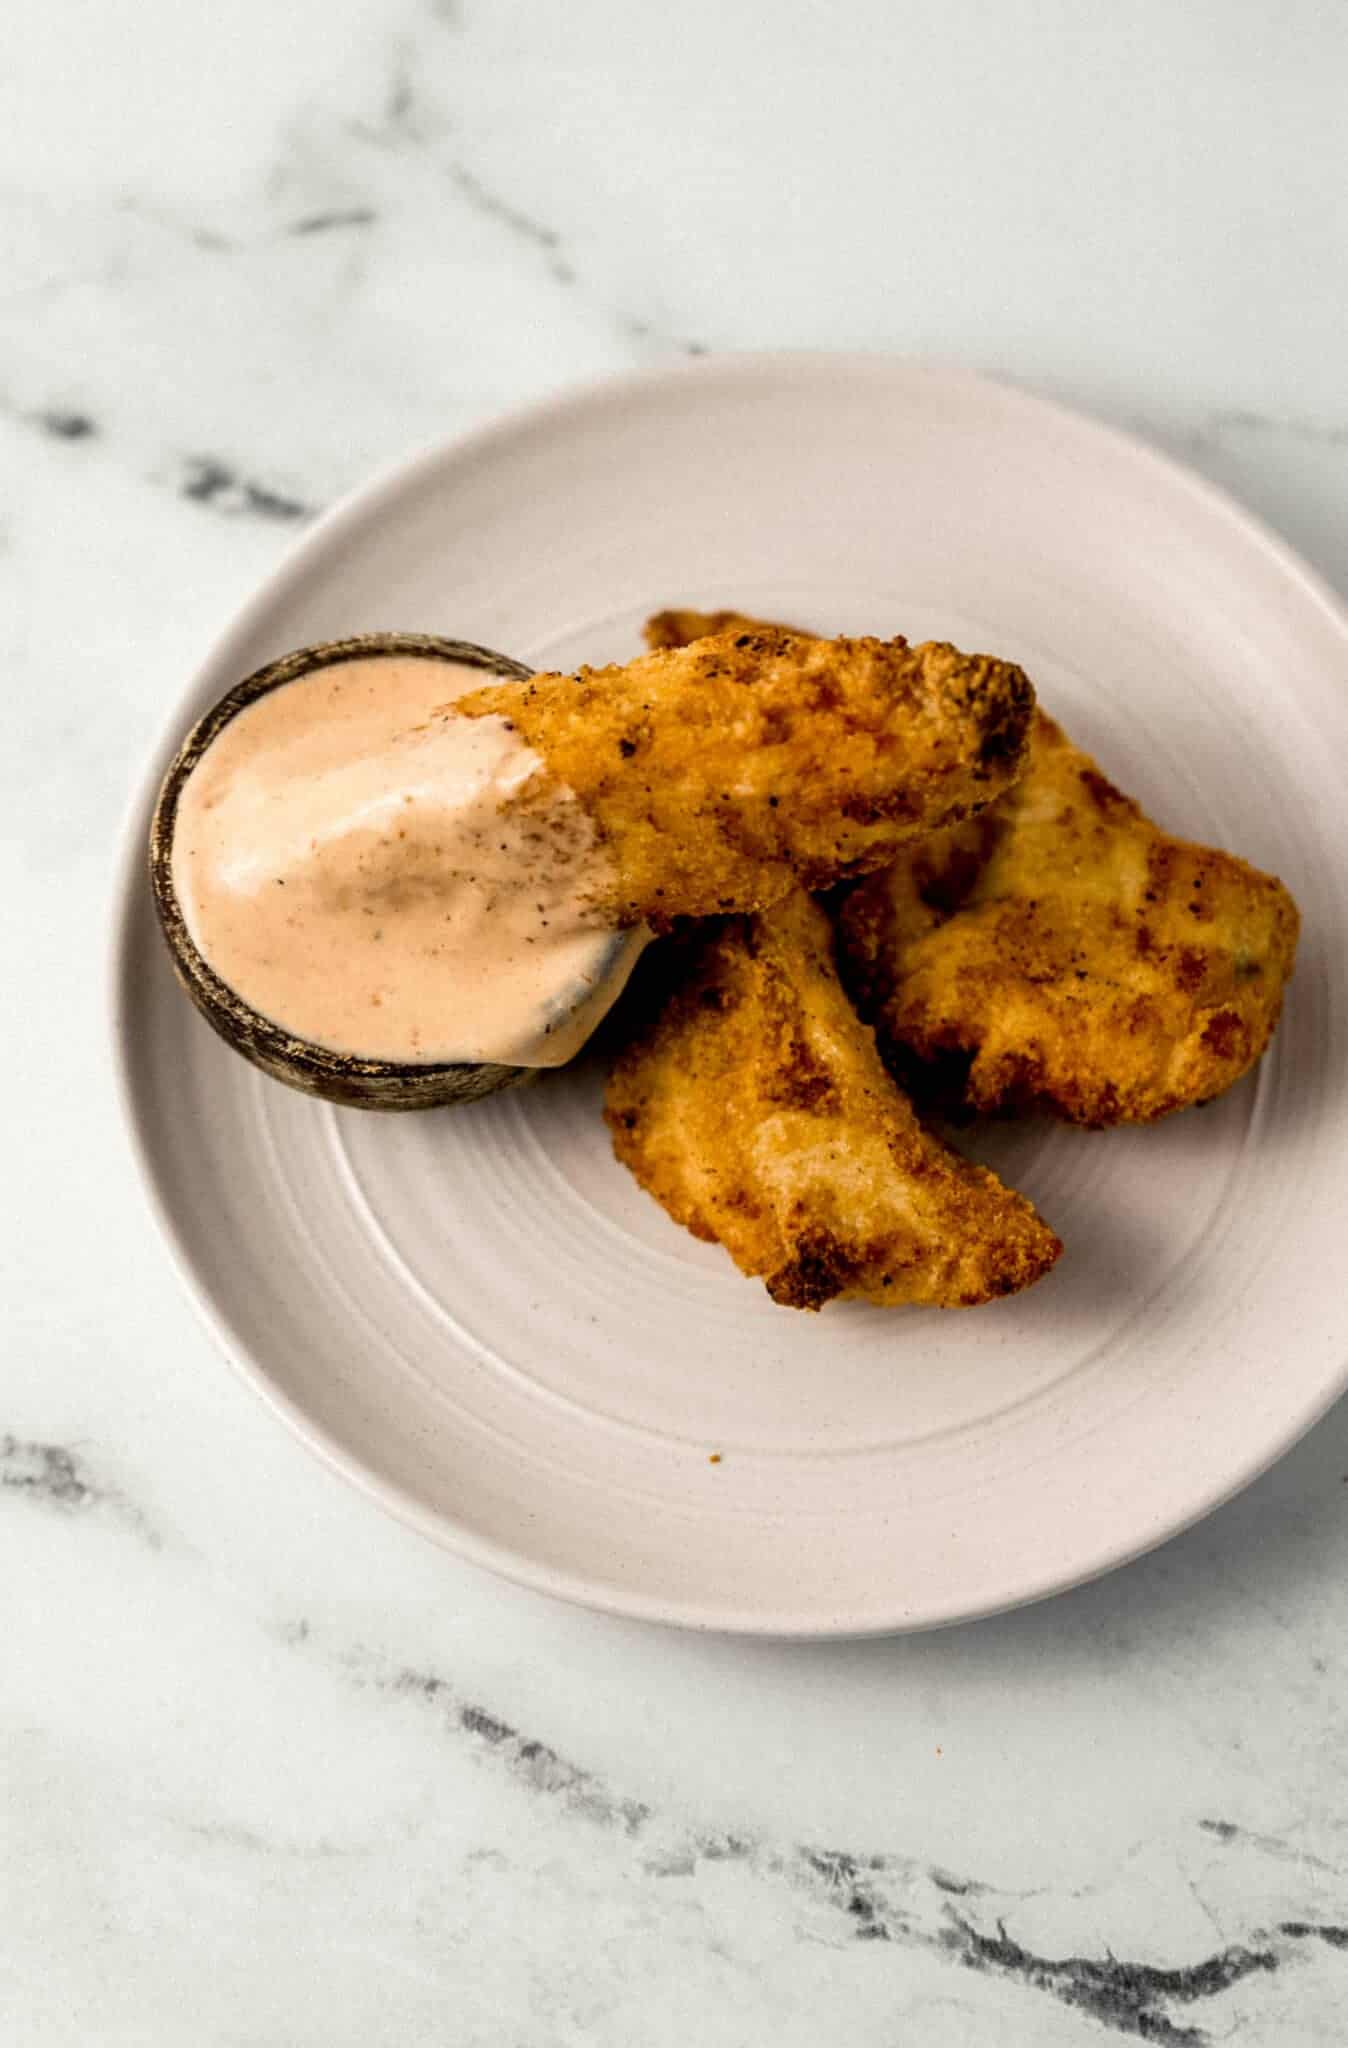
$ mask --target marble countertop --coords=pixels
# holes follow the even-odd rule
[[[1348,2009],[1348,1410],[1341,1408],[1242,1498],[1144,1562],[1038,1609],[924,1638],[806,1649],[689,1637],[575,1612],[493,1582],[396,1526],[292,1442],[217,1355],[178,1289],[134,1181],[108,1079],[103,983],[113,848],[130,787],[184,675],[309,517],[376,466],[564,382],[688,352],[773,344],[877,347],[976,364],[1135,428],[1236,493],[1342,586],[1348,578],[1347,258],[1341,110],[1348,16],[1310,0],[858,4],[517,5],[498,0],[107,1],[13,12],[0,80],[0,624],[10,714],[1,758],[11,875],[0,1416],[4,1645],[0,1663],[0,2006],[5,2040],[63,2048],[342,2048],[342,2044],[863,2044],[1338,2043]]]

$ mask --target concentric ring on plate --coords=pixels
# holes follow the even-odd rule
[[[541,659],[560,620],[593,621],[575,658],[623,659],[647,610],[675,599],[742,602],[808,623],[832,590],[840,627],[952,632],[970,612],[1028,665],[1046,648],[1087,694],[1063,710],[1166,824],[1212,838],[1237,821],[1242,851],[1289,879],[1304,907],[1307,939],[1273,1059],[1256,1088],[1148,1134],[1145,1161],[1117,1134],[1062,1142],[1016,1161],[1047,1208],[1054,1183],[1092,1205],[1073,1252],[1092,1284],[1069,1290],[1070,1266],[983,1326],[833,1312],[798,1334],[699,1248],[662,1250],[657,1229],[623,1223],[621,1181],[542,1117],[544,1087],[514,1099],[537,1144],[609,1229],[590,1231],[597,1299],[520,1282],[510,1200],[470,1179],[508,1140],[485,1132],[461,1153],[454,1120],[497,1119],[511,1097],[424,1119],[387,1119],[374,1190],[418,1191],[424,1242],[384,1219],[401,1256],[425,1257],[452,1313],[513,1366],[500,1376],[417,1304],[363,1228],[306,1102],[272,1091],[272,1143],[309,1233],[298,1229],[232,1061],[171,987],[141,892],[139,848],[168,741],[147,776],[118,908],[116,1036],[127,1114],[163,1227],[197,1306],[253,1384],[327,1460],[425,1533],[528,1585],[631,1615],[767,1634],[850,1634],[945,1623],[1044,1595],[1134,1556],[1227,1497],[1306,1429],[1344,1386],[1348,1325],[1337,1286],[1337,1222],[1348,1194],[1348,915],[1336,879],[1348,866],[1348,831],[1333,766],[1348,752],[1343,615],[1295,558],[1202,483],[1107,431],[977,378],[861,358],[715,359],[549,403],[401,470],[320,523],[221,643],[173,721],[173,736],[232,680],[287,648],[401,619]],[[1053,1379],[1127,1305],[1142,1309],[1122,1347]],[[439,1203],[447,1187],[485,1221],[470,1258],[461,1214]],[[705,519],[707,475],[718,477],[717,520]],[[562,1399],[543,1395],[563,1348]],[[643,1314],[647,1272],[666,1276]],[[332,1296],[333,1270],[362,1313]],[[533,1178],[530,1203],[562,1200]]]

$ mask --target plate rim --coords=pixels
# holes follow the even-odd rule
[[[733,377],[751,384],[768,373],[877,374],[994,392],[1070,429],[1100,437],[1113,452],[1143,464],[1217,514],[1282,570],[1322,612],[1348,648],[1348,601],[1278,533],[1220,486],[1136,434],[1027,387],[1013,377],[928,358],[876,350],[778,349],[721,352],[568,383],[384,465],[333,503],[283,551],[275,566],[211,641],[167,712],[123,808],[109,890],[104,962],[105,1018],[121,1131],[157,1235],[200,1323],[244,1382],[320,1461],[399,1521],[448,1551],[523,1588],[593,1611],[705,1633],[800,1641],[861,1640],[954,1627],[1007,1613],[1085,1586],[1149,1554],[1227,1504],[1291,1451],[1348,1391],[1348,1345],[1335,1376],[1236,1476],[1201,1494],[1194,1505],[1118,1545],[1086,1567],[950,1613],[912,1618],[898,1602],[891,1614],[872,1620],[729,1608],[700,1599],[662,1599],[550,1565],[481,1535],[466,1522],[423,1504],[397,1482],[375,1473],[281,1388],[241,1338],[197,1272],[158,1180],[136,1109],[130,1050],[130,941],[145,876],[145,835],[156,792],[202,683],[304,575],[343,530],[444,467],[490,451],[492,444],[632,396]]]

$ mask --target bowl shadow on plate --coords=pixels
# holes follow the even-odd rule
[[[1279,1067],[1276,1112],[1266,1119],[1258,1144],[1271,1155],[1294,1151],[1315,1134],[1331,1105],[1338,1101],[1348,1083],[1348,1035],[1342,1017],[1335,1019],[1332,993],[1334,978],[1322,931],[1302,929],[1294,975],[1288,988],[1283,1015],[1262,1065]],[[1250,1087],[1261,1071],[1257,1068],[1237,1086]],[[1310,1058],[1301,1042],[1309,1039]]]
[[[975,1330],[986,1327],[990,1338],[1013,1322],[1044,1323],[1048,1341],[1068,1349],[1093,1332],[1114,1330],[1120,1317],[1144,1297],[1147,1276],[1156,1270],[1167,1246],[1163,1225],[1140,1214],[1133,1207],[1104,1199],[1092,1203],[1089,1228],[1083,1229],[1079,1221],[1067,1228],[1065,1251],[1053,1269],[1030,1288],[1008,1299],[991,1301],[969,1310],[914,1309],[884,1310],[862,1301],[831,1302],[820,1314],[821,1331],[837,1319],[869,1320],[877,1315],[896,1314],[899,1319],[957,1314]],[[1010,1179],[1018,1191],[1034,1199],[1033,1175]],[[1047,1223],[1056,1228],[1060,1219],[1046,1202],[1043,1211]],[[976,1146],[966,1155],[977,1160]]]

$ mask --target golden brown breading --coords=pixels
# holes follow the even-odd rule
[[[840,923],[844,975],[902,1079],[930,1099],[982,1112],[1031,1107],[1094,1126],[1150,1120],[1218,1095],[1263,1054],[1277,1022],[1297,943],[1299,914],[1285,886],[1234,857],[1165,835],[1039,710],[1032,728],[1028,768],[1014,789],[975,819],[911,843],[891,867],[852,892]],[[708,629],[709,615],[679,611],[659,614],[645,628],[668,644]]]
[[[930,840],[848,894],[839,921],[843,976],[907,1085],[982,1112],[1035,1107],[1087,1126],[1149,1121],[1222,1093],[1258,1059],[1271,1039],[1294,958],[1300,917],[1286,887],[1231,855],[1175,838],[1157,828],[1042,711],[1036,715],[1026,775],[993,812]]]
[[[712,635],[728,632],[736,633],[785,631],[815,637],[800,629],[777,622],[764,621],[736,611],[724,610],[711,613],[676,608],[657,613],[646,620],[642,635],[651,650],[679,648]]]
[[[690,969],[648,1029],[621,1053],[610,1077],[605,1111],[617,1155],[672,1216],[700,1238],[721,1242],[744,1272],[763,1277],[770,1295],[783,1305],[812,1310],[839,1295],[886,1305],[970,1306],[1018,1291],[1043,1276],[1062,1247],[1028,1202],[944,1146],[920,1125],[843,992],[832,960],[832,936],[826,914],[799,889],[765,915],[729,920],[696,945]]]
[[[979,810],[1009,787],[1020,768],[1034,700],[1032,687],[1020,668],[934,642],[911,649],[902,639],[821,640],[776,630],[721,634],[618,666],[495,684],[457,700],[456,713],[506,716],[596,821],[618,876],[604,910],[622,923],[762,908],[781,898],[797,880],[815,888],[883,864],[909,836]]]

